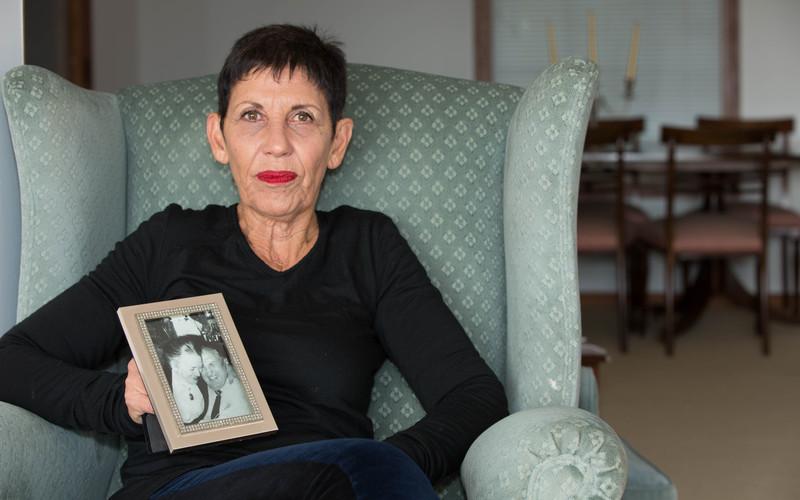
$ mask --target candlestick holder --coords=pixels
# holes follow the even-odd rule
[[[635,82],[635,78],[626,77],[624,81],[624,97],[626,101],[632,101],[634,96]]]

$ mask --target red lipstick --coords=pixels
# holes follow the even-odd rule
[[[275,171],[269,170],[267,171],[263,171],[257,174],[256,177],[263,182],[270,184],[282,184],[287,183],[293,180],[297,177],[296,173],[289,171]]]

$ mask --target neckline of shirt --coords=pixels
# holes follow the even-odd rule
[[[265,273],[272,276],[280,276],[289,275],[293,273],[304,266],[306,262],[310,261],[317,252],[322,243],[323,239],[327,234],[328,226],[327,213],[316,209],[317,220],[319,227],[319,232],[316,241],[305,255],[294,265],[282,271],[277,270],[273,268],[260,259],[253,250],[242,231],[239,223],[237,209],[238,203],[228,206],[230,222],[236,241],[248,259],[252,262]]]

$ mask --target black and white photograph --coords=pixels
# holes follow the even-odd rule
[[[203,296],[120,308],[118,313],[167,442],[174,441],[169,450],[248,435],[274,431],[276,426],[221,294]],[[227,431],[233,425],[237,426],[234,435]],[[183,438],[187,438],[186,443],[180,444]],[[240,424],[252,424],[243,428]]]
[[[218,323],[211,310],[149,319],[145,323],[165,376],[169,382],[173,397],[184,424],[190,424],[246,415],[253,411],[239,376],[231,362],[221,334]]]

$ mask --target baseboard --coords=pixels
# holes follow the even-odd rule
[[[580,296],[581,300],[581,304],[588,305],[616,305],[617,301],[617,295],[613,292],[582,292]],[[647,303],[653,305],[664,304],[664,295],[661,293],[650,293],[647,297]],[[768,299],[771,308],[778,308],[782,307],[783,303],[782,295],[778,294],[771,294]]]

